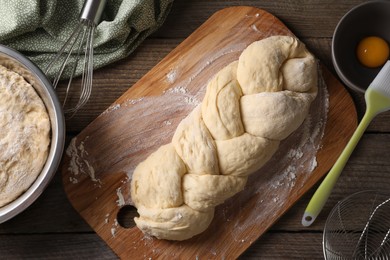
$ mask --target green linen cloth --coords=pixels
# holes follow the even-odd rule
[[[45,72],[48,65],[79,23],[79,16],[85,0],[0,0],[0,43],[20,51],[24,54]],[[103,13],[101,21],[96,28],[94,39],[94,69],[99,68],[129,55],[144,39],[158,28],[164,21],[174,0],[107,0]],[[51,78],[58,73],[59,63],[55,63],[56,67],[47,72],[47,76]],[[77,69],[75,74],[80,75],[82,71],[81,64]],[[63,78],[69,77],[69,71],[65,71]]]

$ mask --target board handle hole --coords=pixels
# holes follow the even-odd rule
[[[118,211],[117,218],[118,223],[121,227],[126,228],[131,228],[135,226],[134,217],[138,216],[137,209],[133,206],[129,205],[125,205]]]

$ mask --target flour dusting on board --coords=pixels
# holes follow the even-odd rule
[[[76,184],[78,183],[78,179],[81,174],[87,174],[93,182],[100,183],[100,181],[95,175],[95,170],[90,163],[86,158],[88,157],[88,153],[85,148],[84,143],[88,138],[87,136],[84,141],[81,141],[77,146],[77,138],[73,138],[69,146],[66,151],[66,154],[70,157],[70,161],[68,171],[74,176],[70,176],[69,179],[71,183]]]
[[[125,205],[126,204],[125,201],[124,197],[122,193],[122,188],[120,187],[118,188],[117,188],[116,192],[118,199],[116,202],[117,202],[118,207],[121,207]]]
[[[188,93],[188,89],[186,87],[182,86],[176,86],[176,87],[168,89],[167,91],[164,91],[164,93],[174,93],[178,94],[178,93],[182,94],[186,94]]]
[[[119,104],[115,104],[108,108],[100,117],[109,117],[114,116],[118,118],[117,120],[126,123],[99,129],[99,142],[106,144],[103,151],[101,147],[95,147],[93,157],[93,161],[98,162],[105,161],[104,165],[110,165],[106,168],[100,168],[96,175],[106,172],[125,172],[130,180],[135,167],[150,154],[144,151],[152,152],[156,150],[162,145],[170,142],[174,132],[179,122],[191,112],[201,101],[205,93],[206,85],[198,86],[195,92],[182,82],[179,81],[158,96],[150,96],[133,99],[128,99]],[[119,140],[110,136],[120,136]],[[128,202],[128,198],[124,197],[125,201]],[[120,194],[117,190],[118,199]],[[159,109],[149,109],[157,107]],[[134,116],[128,117],[129,114]]]
[[[116,238],[114,237],[116,237],[117,229],[119,225],[118,221],[116,220],[118,219],[114,219],[114,222],[111,227],[111,233],[112,237]]]
[[[136,104],[140,102],[145,98],[143,97],[135,99],[129,99],[124,102],[125,103],[119,104],[114,104],[107,108],[103,113],[98,116],[101,116],[110,113],[119,109],[122,107],[125,107],[130,106]]]
[[[260,33],[261,32],[254,23],[253,25],[252,23],[251,27],[253,31]]]
[[[110,214],[108,212],[105,216],[104,223],[107,224],[109,223],[109,218]]]
[[[224,66],[218,67],[220,66],[217,66],[221,60],[221,57],[230,57],[233,59],[229,62],[232,62],[238,59],[239,55],[242,51],[244,49],[248,46],[244,44],[236,44],[229,47],[230,48],[223,49],[219,52],[214,53],[212,56],[208,57],[205,61],[200,64],[204,64],[198,68],[189,79],[188,82],[192,82],[194,79],[198,78],[201,73],[203,73],[206,68],[217,68],[222,69],[227,64],[225,63],[229,60],[224,60]],[[214,76],[217,71],[219,70],[215,70],[213,74]]]
[[[178,75],[178,73],[177,69],[174,68],[172,69],[167,73],[166,78],[168,82],[169,83],[173,84],[176,80]]]

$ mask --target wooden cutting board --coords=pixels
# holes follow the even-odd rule
[[[116,215],[132,212],[129,184],[132,172],[136,165],[163,144],[169,143],[178,123],[202,100],[207,83],[215,73],[233,60],[237,60],[243,49],[254,41],[273,35],[293,35],[280,20],[263,10],[251,7],[232,7],[217,12],[124,94],[119,99],[72,140],[62,164],[64,188],[73,206],[119,257],[127,259],[141,259],[171,258],[188,259],[236,258],[258,238],[330,169],[357,126],[356,111],[352,100],[345,89],[325,68],[321,67],[323,79],[318,97],[310,113],[310,119],[282,144],[274,158],[262,169],[251,176],[246,189],[216,208],[215,218],[208,229],[203,233],[189,240],[180,242],[165,241],[146,236],[133,226],[127,227],[129,220],[118,223]]]

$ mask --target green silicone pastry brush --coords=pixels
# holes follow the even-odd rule
[[[304,213],[302,220],[302,226],[310,226],[314,221],[322,209],[330,194],[336,182],[348,160],[350,156],[369,124],[376,115],[390,109],[390,61],[387,61],[383,67],[368,88],[365,93],[366,111],[362,119],[347,145],[336,162],[314,194],[309,203]]]

